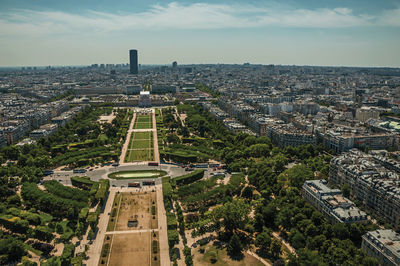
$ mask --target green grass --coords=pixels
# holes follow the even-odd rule
[[[130,143],[131,145],[133,141],[138,140],[145,140],[152,139],[153,134],[152,134],[151,130],[150,132],[133,132],[131,136],[131,143]]]
[[[113,173],[108,175],[109,178],[116,179],[134,179],[151,178],[155,178],[164,176],[168,173],[167,172],[160,170],[134,170],[132,171],[122,171]],[[117,175],[126,174],[141,174],[141,173],[145,174],[143,176],[131,177],[123,177]],[[153,173],[157,175],[151,176],[147,176],[145,175],[149,173]]]
[[[125,160],[126,162],[141,161],[150,161],[154,160],[153,139],[153,132],[134,132],[132,135],[129,145]]]
[[[128,150],[127,155],[125,160],[126,162],[143,161],[153,161],[154,159],[154,153],[153,149],[150,149],[146,150]]]
[[[153,127],[152,123],[142,122],[138,123],[136,123],[134,127],[134,129],[152,129]]]
[[[134,127],[136,129],[149,129],[153,128],[152,121],[152,116],[150,115],[138,115],[136,118],[135,124]]]
[[[118,206],[121,195],[122,196],[121,192],[120,194],[116,194],[113,202],[112,209],[116,208],[114,209],[116,209],[115,213],[117,214],[113,217],[112,218],[110,214],[109,221],[107,227],[107,231],[113,231],[115,226],[115,224],[117,220]],[[111,213],[113,212],[111,209]],[[113,222],[112,220],[113,218]]]
[[[152,122],[152,116],[150,115],[140,115],[136,117],[136,122]]]
[[[143,149],[152,148],[153,146],[153,141],[151,140],[136,140],[134,141],[133,141],[130,147],[130,149]]]

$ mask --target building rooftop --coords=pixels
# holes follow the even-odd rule
[[[363,236],[364,239],[369,241],[370,242],[379,250],[384,254],[389,257],[393,257],[394,255],[398,260],[400,257],[400,235],[394,231],[390,229],[378,229],[380,230],[371,231],[367,233]]]

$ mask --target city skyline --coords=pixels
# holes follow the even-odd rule
[[[244,63],[296,65],[383,67],[400,67],[400,55],[396,50],[400,43],[400,4],[390,0],[365,2],[359,1],[287,1],[280,3],[273,1],[236,1],[232,2],[188,1],[147,1],[143,3],[135,1],[119,1],[115,3],[108,1],[89,1],[85,2],[71,1],[64,3],[48,1],[30,2],[25,0],[15,1],[5,0],[0,5],[0,38],[3,47],[0,53],[0,66],[89,65],[95,63],[128,63],[127,51],[133,46],[140,52],[138,60],[142,64],[169,64],[174,61],[184,64]]]

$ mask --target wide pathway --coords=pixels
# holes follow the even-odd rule
[[[154,146],[153,144],[154,150],[154,161],[160,163],[159,149],[158,144],[157,126],[156,122],[155,109],[153,109],[152,117],[153,127],[153,136]]]
[[[129,126],[126,139],[121,151],[121,155],[119,161],[119,165],[124,164],[124,162],[129,145],[129,144],[131,137],[132,131],[136,118],[136,112],[135,114],[134,112],[133,117]]]
[[[87,253],[89,259],[84,263],[89,266],[94,265],[98,265],[101,253],[102,246],[105,235],[106,234],[109,217],[108,213],[110,213],[112,208],[113,201],[117,190],[113,188],[110,188],[110,192],[107,200],[105,208],[103,213],[100,214],[99,219],[98,227],[99,229],[93,244],[90,247]]]
[[[168,240],[167,229],[167,225],[166,212],[164,206],[162,188],[162,184],[156,186],[157,196],[157,204],[158,220],[158,224],[160,251],[160,258],[161,266],[168,266],[172,263],[170,263],[169,252]]]

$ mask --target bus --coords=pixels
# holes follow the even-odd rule
[[[140,184],[140,182],[131,182],[133,183],[128,183],[128,187],[141,187]]]
[[[151,180],[147,181],[144,181],[142,182],[143,186],[148,186],[155,185],[155,181],[149,181]]]
[[[45,176],[54,174],[54,171],[52,170],[44,170],[43,175]]]
[[[157,166],[160,164],[157,162],[148,162],[148,166]]]
[[[87,170],[85,169],[75,169],[74,168],[73,173],[86,173]]]

